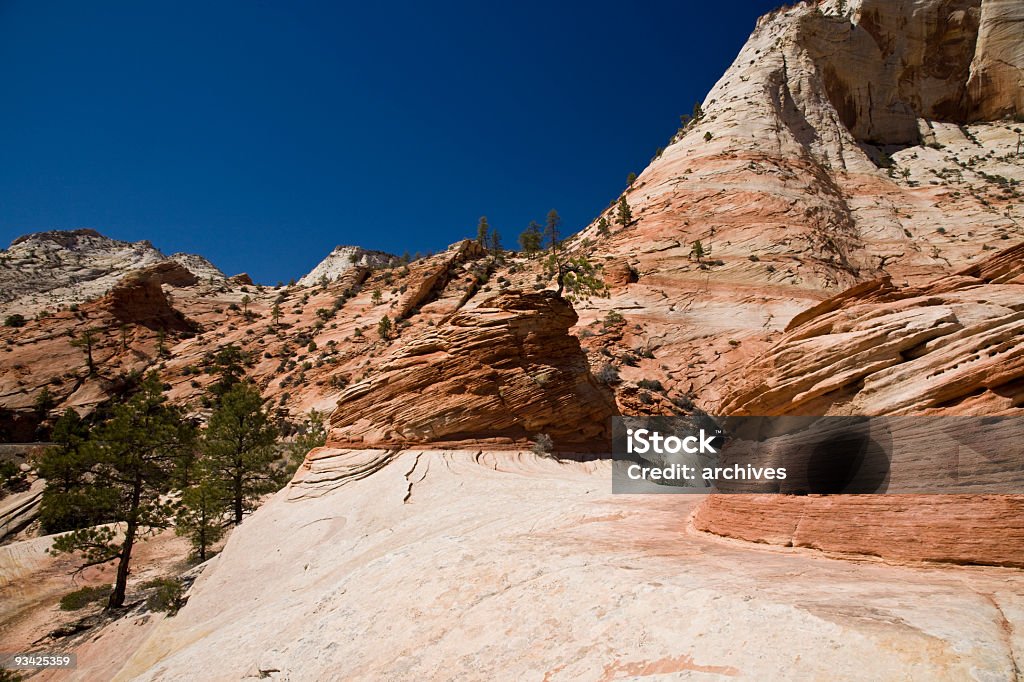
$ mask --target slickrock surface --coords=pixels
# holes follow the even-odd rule
[[[339,246],[332,250],[330,254],[309,272],[298,280],[298,286],[316,286],[325,278],[329,281],[334,281],[345,272],[356,266],[374,268],[381,267],[397,261],[396,256],[378,251],[371,251],[355,246]]]
[[[469,441],[523,442],[541,432],[550,435],[557,448],[606,448],[610,442],[609,419],[614,412],[610,393],[595,382],[577,339],[567,333],[577,318],[571,307],[551,292],[529,294],[505,293],[483,300],[477,307],[455,313],[440,324],[412,338],[378,362],[370,377],[345,389],[331,418],[331,441],[352,446],[401,447],[418,444]]]
[[[1017,571],[994,568],[915,568],[831,560],[815,554],[735,543],[690,531],[686,518],[698,500],[687,496],[611,496],[608,463],[561,463],[524,453],[478,451],[335,451],[321,452],[311,470],[243,523],[216,561],[197,581],[182,612],[158,624],[115,679],[165,680],[191,677],[200,665],[207,679],[461,679],[612,680],[661,675],[668,679],[831,679],[864,680],[893,679],[1010,680],[1021,670],[1024,579]]]
[[[0,318],[15,312],[29,317],[44,309],[84,302],[104,294],[131,271],[162,262],[175,262],[204,280],[222,280],[225,276],[202,256],[178,253],[167,258],[148,241],[131,243],[108,238],[90,228],[70,231],[54,231],[31,234],[16,239],[7,250],[0,250]]]

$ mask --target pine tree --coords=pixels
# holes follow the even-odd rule
[[[282,312],[279,304],[275,302],[272,308],[271,313],[272,321],[276,327],[279,323]]]
[[[630,172],[627,177],[627,186],[630,187],[634,184],[637,178],[637,174],[634,172]]]
[[[36,463],[37,473],[48,482],[41,499],[40,520],[43,531],[49,534],[76,529],[102,522],[105,512],[95,504],[88,504],[87,491],[80,485],[90,466],[83,450],[83,445],[89,436],[89,427],[73,409],[68,408],[54,424],[50,438],[54,445],[46,450]]]
[[[93,355],[93,351],[96,344],[96,329],[86,329],[71,341],[71,346],[83,349],[86,355],[86,363],[89,374],[95,373],[96,369]]]
[[[618,211],[616,221],[624,228],[629,226],[632,221],[632,211],[624,194],[620,199],[618,205]]]
[[[535,254],[540,250],[542,243],[542,233],[541,226],[534,221],[531,221],[525,230],[519,235],[519,243],[524,253],[529,256]]]
[[[545,238],[547,241],[548,247],[552,253],[555,253],[559,244],[559,240],[558,229],[561,223],[561,218],[555,209],[551,209],[547,215],[544,233]]]
[[[203,462],[210,472],[213,480],[218,482],[225,492],[226,503],[236,525],[241,523],[245,511],[251,508],[254,500],[274,489],[274,474],[271,465],[275,457],[273,446],[279,433],[263,406],[263,400],[257,388],[248,381],[235,384],[222,396],[220,404],[211,416],[202,441]]]
[[[378,323],[378,327],[377,328],[380,338],[387,341],[390,337],[392,329],[392,322],[388,316],[384,316]]]
[[[710,254],[710,248],[705,247],[699,239],[691,243],[690,256],[696,259],[698,264],[702,263],[702,259],[706,256]]]
[[[108,609],[123,606],[133,547],[140,534],[168,527],[172,509],[164,497],[171,487],[177,459],[194,443],[194,430],[179,408],[168,405],[162,392],[162,384],[155,373],[150,373],[142,383],[137,394],[114,409],[111,419],[94,430],[90,439],[83,443],[83,464],[88,465],[86,473],[75,482],[75,489],[84,491],[77,501],[86,506],[85,512],[100,510],[118,527],[98,526],[82,528],[60,536],[54,541],[51,552],[81,553],[84,563],[81,568],[118,560],[115,583],[108,602]]]
[[[574,302],[587,299],[593,296],[605,297],[609,295],[607,286],[600,275],[600,266],[596,266],[590,263],[586,257],[581,255],[562,261],[555,252],[549,256],[547,267],[549,276],[555,277],[558,285],[556,293],[559,297],[565,293],[567,299]]]
[[[599,221],[597,226],[598,234],[603,237],[608,237],[611,233],[609,224],[606,218],[602,216]]]
[[[492,256],[497,256],[502,250],[501,237],[499,231],[496,229],[492,229],[489,240],[490,242],[490,248]]]
[[[379,305],[382,301],[382,292],[380,288],[376,288],[372,292],[371,299],[372,305]]]
[[[220,348],[213,360],[214,373],[218,375],[218,380],[210,386],[211,393],[218,397],[223,396],[233,387],[240,382],[244,372],[244,364],[248,357],[237,345],[229,344]]]
[[[489,225],[486,216],[481,216],[478,223],[477,234],[476,240],[482,247],[486,248],[488,243]]]
[[[222,538],[226,530],[223,521],[225,504],[224,490],[208,475],[203,477],[192,486],[183,491],[180,506],[176,516],[176,534],[180,536],[189,536],[195,556],[200,562],[206,561],[208,548]]]

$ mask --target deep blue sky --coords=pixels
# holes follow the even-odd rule
[[[336,244],[354,243],[397,253],[436,250],[475,232],[477,218],[485,213],[509,246],[531,218],[540,221],[552,206],[560,210],[567,232],[579,229],[622,190],[627,173],[640,170],[729,65],[759,16],[780,2],[533,2],[340,2],[276,1],[0,0],[0,244],[31,231],[91,227],[120,240],[150,239],[160,250],[199,252],[230,274],[243,270],[268,283],[303,275]]]

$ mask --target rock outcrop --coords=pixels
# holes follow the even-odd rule
[[[731,387],[716,411],[729,416],[795,414],[916,414],[942,412],[962,414],[1001,414],[1024,407],[1024,245],[1019,245],[967,269],[922,287],[897,288],[887,279],[865,283],[795,317],[780,340],[762,356],[724,378]]]
[[[964,270],[921,287],[896,287],[887,279],[864,283],[795,317],[780,340],[763,355],[724,377],[729,390],[715,412],[725,415],[1024,415],[1024,245],[1018,245]],[[702,530],[750,541],[880,556],[888,559],[1024,566],[1024,499],[1016,495],[939,495],[711,496],[696,514],[695,525]]]
[[[154,329],[185,331],[193,328],[195,324],[188,321],[182,313],[172,307],[161,285],[190,286],[197,282],[196,276],[177,262],[171,261],[161,263],[130,273],[111,289],[101,303],[115,319],[123,323],[134,323]]]
[[[107,238],[91,228],[67,231],[53,231],[30,234],[16,239],[7,250],[0,251],[0,317],[15,312],[27,316],[45,309],[53,310],[65,305],[78,304],[103,295],[130,272],[159,263],[174,263],[207,280],[212,278],[222,280],[225,276],[204,258],[188,254],[176,254],[168,258],[146,240],[132,243]]]
[[[339,245],[334,248],[329,255],[309,272],[298,280],[298,286],[313,286],[319,284],[325,279],[330,282],[336,280],[345,272],[355,266],[370,268],[383,267],[398,260],[395,256],[379,251],[373,251],[354,246],[343,246]]]
[[[543,433],[551,437],[560,450],[607,450],[613,404],[591,375],[577,339],[567,333],[578,317],[569,305],[551,292],[530,293],[509,292],[483,300],[478,307],[457,312],[441,324],[405,341],[376,364],[370,377],[345,389],[331,418],[330,443],[350,447],[389,448],[465,442],[520,443]]]

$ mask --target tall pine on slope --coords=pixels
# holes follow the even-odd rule
[[[132,398],[114,408],[112,417],[93,431],[91,438],[83,444],[84,471],[72,488],[79,493],[75,503],[84,506],[83,513],[88,514],[90,507],[98,506],[114,525],[83,528],[60,536],[54,541],[52,552],[78,552],[84,557],[84,567],[118,560],[115,584],[108,602],[108,609],[123,606],[133,547],[140,534],[168,527],[173,509],[163,498],[173,485],[179,459],[194,446],[195,429],[184,417],[179,408],[167,404],[161,382],[155,373],[150,373]]]
[[[263,400],[257,388],[248,381],[242,381],[231,387],[221,398],[220,404],[211,416],[203,440],[204,466],[208,468],[213,478],[223,490],[235,524],[240,524],[244,514],[261,495],[274,490],[276,477],[272,464],[277,457],[273,447],[279,433],[263,405]]]

